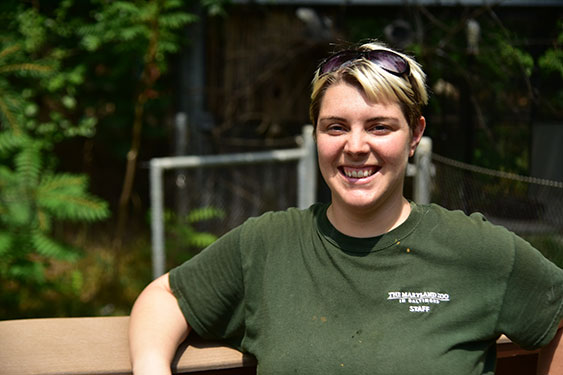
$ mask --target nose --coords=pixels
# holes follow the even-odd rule
[[[350,131],[346,140],[345,148],[344,151],[352,155],[360,155],[365,154],[369,152],[369,146],[365,132],[362,130],[357,130],[355,129]]]

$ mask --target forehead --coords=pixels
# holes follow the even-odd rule
[[[330,117],[337,116],[353,117],[372,116],[383,116],[396,117],[402,120],[406,121],[400,106],[396,101],[388,100],[378,100],[369,97],[359,86],[344,82],[339,82],[327,88],[320,106],[319,120],[326,116]]]

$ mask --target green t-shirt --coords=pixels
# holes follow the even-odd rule
[[[169,273],[172,289],[189,324],[198,334],[206,338],[219,339],[258,358],[258,374],[386,374],[494,374],[496,340],[502,332],[525,348],[535,348],[546,344],[551,340],[562,317],[563,293],[563,271],[546,259],[526,242],[505,229],[491,224],[480,215],[467,216],[460,211],[449,211],[435,205],[420,206],[413,203],[411,215],[402,225],[382,236],[365,239],[352,238],[337,231],[326,218],[327,204],[317,204],[306,210],[291,209],[281,212],[271,212],[247,221],[221,238],[203,252]]]

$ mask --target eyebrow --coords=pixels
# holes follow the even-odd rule
[[[400,121],[399,119],[395,117],[381,116],[377,116],[375,117],[369,118],[364,122],[386,122],[399,123]],[[341,117],[337,116],[326,116],[328,117],[323,117],[319,118],[319,121],[340,121],[347,122],[346,118]]]
[[[347,121],[344,118],[336,116],[328,116],[326,117],[321,117],[317,120],[320,121]]]
[[[366,121],[369,122],[386,122],[399,123],[400,121],[401,120],[395,117],[383,116],[378,116],[376,117],[370,118]]]

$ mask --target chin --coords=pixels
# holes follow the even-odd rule
[[[341,200],[340,202],[342,206],[355,211],[360,212],[369,211],[374,209],[380,206],[381,200],[376,198],[370,199],[351,199]]]

